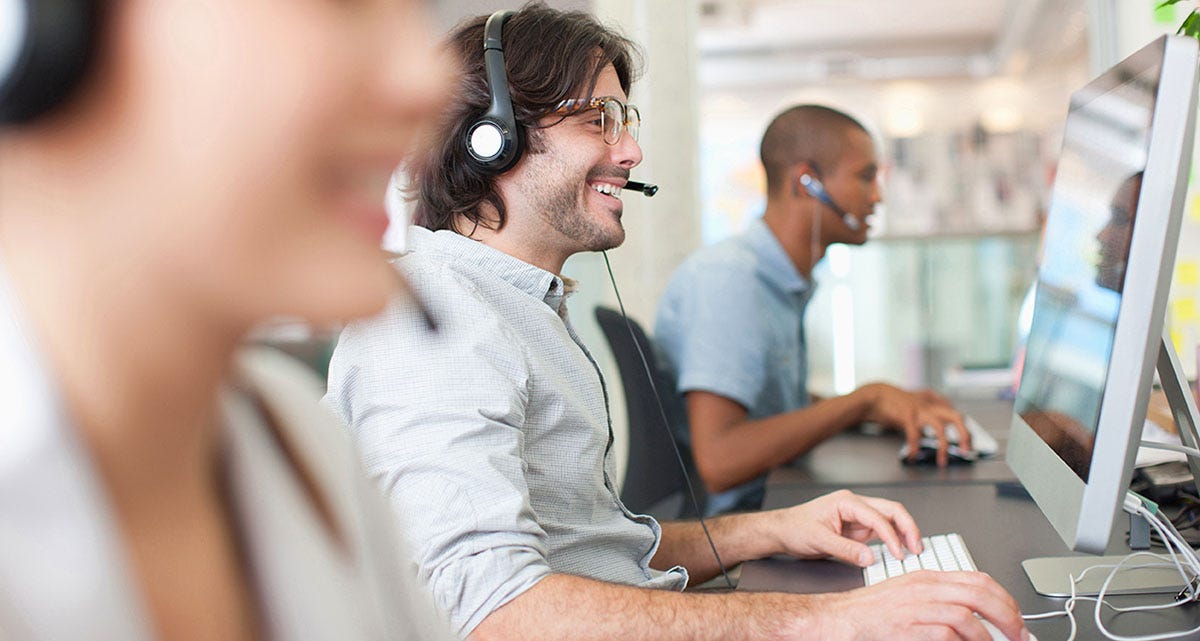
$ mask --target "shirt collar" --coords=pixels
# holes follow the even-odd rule
[[[744,236],[754,253],[761,258],[759,270],[765,278],[784,290],[793,293],[804,293],[812,289],[812,283],[801,274],[790,257],[762,218],[758,218],[750,224]]]
[[[569,295],[575,291],[577,283],[570,279],[565,279],[484,244],[450,230],[432,231],[420,226],[411,226],[408,235],[408,250],[440,254],[452,259],[458,264],[467,265],[492,274],[506,281],[527,294],[543,302],[558,312]]]

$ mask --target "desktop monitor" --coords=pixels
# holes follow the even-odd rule
[[[1198,43],[1194,38],[1164,35],[1072,94],[1046,222],[1031,325],[1008,445],[1007,462],[1067,545],[1078,552],[1103,553],[1119,517],[1130,480],[1162,337],[1163,324],[1192,152],[1196,102]]]

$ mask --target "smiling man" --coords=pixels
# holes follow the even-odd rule
[[[627,99],[635,71],[633,44],[585,14],[560,12],[532,3],[517,13],[472,19],[450,34],[450,47],[464,71],[425,161],[414,167],[419,227],[410,230],[410,251],[397,262],[440,322],[434,335],[417,313],[400,304],[379,319],[348,328],[332,360],[327,400],[348,423],[370,470],[398,507],[423,580],[461,635],[479,639],[859,639],[904,637],[942,627],[968,638],[987,638],[978,611],[1016,639],[1023,630],[1014,601],[988,577],[974,573],[918,574],[840,595],[731,594],[701,595],[681,592],[687,583],[716,576],[719,568],[697,523],[665,523],[627,511],[618,499],[605,380],[572,328],[564,303],[575,284],[559,275],[571,254],[612,248],[624,241],[620,190],[643,156],[635,138],[640,118]],[[916,525],[900,504],[839,492],[791,509],[716,519],[709,528],[726,564],[782,553],[802,557],[836,557],[860,566],[871,560],[863,541],[880,537],[895,551],[920,546]],[[497,144],[515,124],[515,148]],[[488,82],[484,58],[498,71]]]
[[[878,162],[872,137],[858,121],[842,112],[821,105],[797,105],[777,115],[764,133],[760,151],[768,186],[766,213],[742,234],[699,250],[684,262],[670,281],[659,305],[655,333],[686,401],[690,442],[699,473],[711,494],[710,513],[757,508],[762,502],[765,473],[806,452],[843,429],[870,420],[904,432],[915,454],[922,426],[956,424],[963,435],[962,418],[943,398],[929,391],[911,393],[884,383],[867,384],[850,394],[812,402],[807,387],[807,347],[803,318],[813,290],[812,270],[831,244],[860,245],[867,241],[871,215],[882,198],[877,180]],[[937,462],[946,465],[946,443],[943,437]]]

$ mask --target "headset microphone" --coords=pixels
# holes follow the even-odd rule
[[[842,218],[843,222],[852,230],[857,230],[861,227],[859,221],[835,203],[822,184],[818,179],[806,173],[800,176],[800,182],[807,193],[829,207]]]
[[[627,181],[627,182],[622,189],[639,191],[648,197],[653,197],[659,189],[657,185],[635,181]]]

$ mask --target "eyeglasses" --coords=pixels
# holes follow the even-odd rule
[[[635,141],[637,140],[641,122],[640,113],[637,107],[631,104],[627,105],[612,95],[587,99],[570,99],[562,101],[554,111],[555,114],[566,116],[572,115],[596,108],[600,115],[600,125],[604,142],[609,145],[616,145],[620,140],[623,132],[628,131]]]

